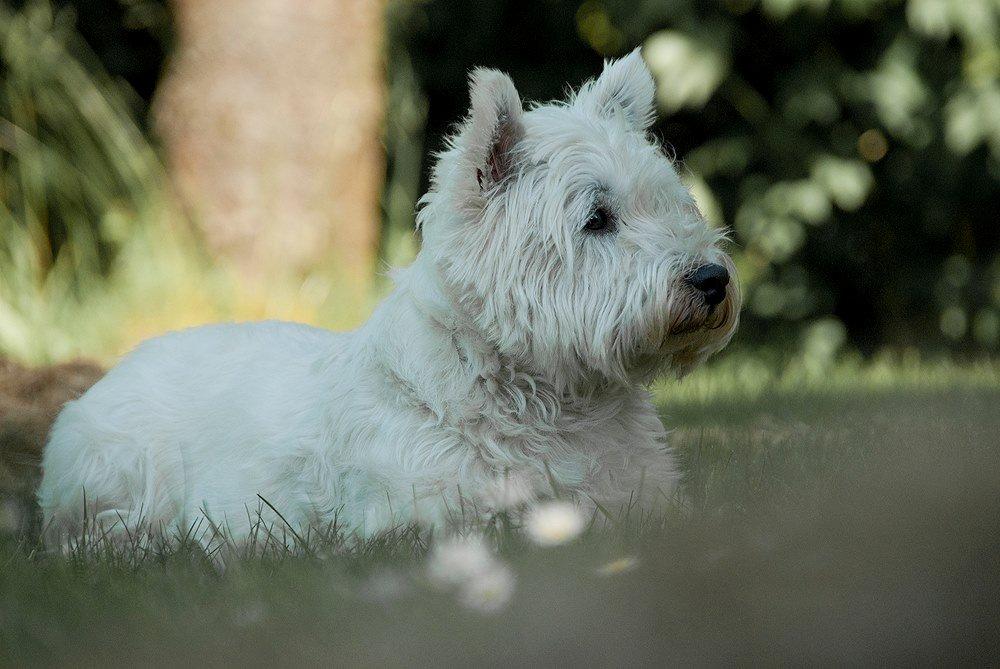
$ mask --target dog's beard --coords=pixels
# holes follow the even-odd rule
[[[675,300],[676,304],[672,305],[666,331],[667,336],[679,336],[701,331],[710,332],[721,329],[733,320],[734,300],[728,297],[717,305],[710,305],[704,302],[700,295],[684,294]]]
[[[687,374],[712,354],[724,347],[736,330],[740,301],[738,293],[732,292],[718,305],[707,305],[701,296],[694,291],[682,290],[672,295],[667,307],[655,321],[655,326],[647,331],[638,346],[633,349],[630,366],[633,377],[648,382],[661,373],[667,372],[679,376]]]

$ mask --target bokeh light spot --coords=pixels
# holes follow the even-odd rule
[[[864,160],[870,163],[876,162],[882,159],[886,154],[888,150],[888,143],[886,138],[879,130],[872,128],[862,133],[858,139],[858,149],[859,153]]]
[[[946,336],[952,339],[960,339],[965,335],[968,327],[968,322],[966,314],[961,308],[953,306],[947,308],[941,313],[940,320],[940,329]]]
[[[578,33],[594,50],[603,55],[616,53],[621,50],[623,43],[623,37],[621,33],[613,24],[610,17],[602,4],[592,0],[588,0],[579,7],[576,16]]]

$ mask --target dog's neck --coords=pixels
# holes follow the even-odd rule
[[[457,422],[489,420],[502,423],[491,427],[510,433],[523,432],[526,424],[538,429],[565,430],[571,416],[583,415],[612,417],[620,411],[623,397],[629,395],[629,389],[583,375],[572,385],[561,384],[517,356],[502,352],[476,322],[467,300],[463,301],[428,259],[419,257],[414,264],[397,275],[397,288],[369,324],[390,339],[380,354],[387,357],[383,366],[417,403],[428,408],[440,421]],[[449,371],[429,376],[428,369]]]
[[[550,477],[561,484],[576,485],[587,472],[596,455],[607,443],[592,436],[606,431],[609,424],[632,425],[635,421],[624,415],[649,401],[640,389],[597,384],[560,391],[548,377],[513,357],[499,352],[464,309],[457,310],[440,277],[418,262],[396,275],[396,287],[364,327],[368,332],[357,340],[365,347],[354,352],[371,366],[372,392],[380,393],[398,403],[400,410],[417,412],[425,421],[444,427],[462,443],[476,466],[496,477],[507,471],[533,472],[532,476],[543,482]]]

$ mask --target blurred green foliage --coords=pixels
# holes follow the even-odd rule
[[[0,354],[38,363],[72,356],[108,356],[161,328],[165,321],[150,317],[150,304],[175,313],[178,301],[190,302],[192,283],[218,293],[221,286],[211,274],[193,233],[170,203],[168,181],[158,153],[141,120],[142,101],[128,85],[112,75],[79,34],[73,9],[35,0],[15,10],[0,1]]]
[[[508,70],[527,99],[545,100],[601,70],[601,61],[640,46],[658,81],[661,116],[655,131],[672,150],[708,219],[729,229],[748,300],[737,345],[775,349],[817,359],[832,359],[846,347],[870,354],[887,347],[963,353],[994,352],[1000,345],[1000,2],[993,0],[595,0],[565,2],[554,0],[389,0],[386,55],[389,90],[385,140],[388,160],[381,256],[389,263],[405,262],[416,250],[412,229],[414,202],[425,187],[432,153],[467,107],[466,76],[471,67],[484,64]],[[161,0],[0,0],[0,351],[39,359],[88,350],[85,321],[124,298],[116,282],[151,282],[163,237],[176,238],[182,231],[161,225],[166,187],[146,112],[172,39],[168,10]],[[61,345],[43,344],[30,335],[49,327],[62,333]],[[132,304],[151,298],[129,286]],[[176,274],[183,262],[175,257],[164,266]]]
[[[70,14],[53,14],[47,5],[38,4],[15,15],[0,7],[0,51],[4,84],[0,93],[0,158],[3,200],[0,210],[5,268],[31,263],[31,272],[43,276],[51,272],[69,272],[75,282],[84,283],[90,273],[105,271],[124,233],[119,220],[135,212],[124,211],[148,200],[149,192],[161,190],[163,181],[156,155],[115,86],[97,61],[86,62],[90,52],[79,43]]]
[[[39,322],[50,320],[45,306],[75,301],[108,271],[129,231],[126,222],[136,214],[135,207],[148,201],[149,191],[163,186],[155,154],[101,65],[82,47],[69,14],[54,15],[47,5],[37,4],[16,14],[0,4],[0,244],[0,349],[22,357],[34,357],[28,343]]]

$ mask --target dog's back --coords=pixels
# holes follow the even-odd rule
[[[258,323],[213,325],[172,333],[143,343],[79,399],[66,405],[56,421],[43,456],[43,477],[38,496],[49,533],[77,532],[85,515],[109,525],[121,518],[171,527],[205,504],[222,514],[232,511],[242,519],[246,500],[219,499],[212,489],[192,489],[192,481],[222,481],[235,478],[254,478],[256,484],[247,489],[267,491],[260,487],[262,463],[277,472],[274,460],[288,455],[287,443],[319,437],[320,407],[301,404],[304,397],[322,397],[326,394],[309,387],[325,377],[317,369],[331,362],[346,336],[303,325],[271,321]],[[193,466],[202,476],[187,476]],[[233,489],[220,484],[216,490]],[[154,516],[141,510],[156,510]]]

